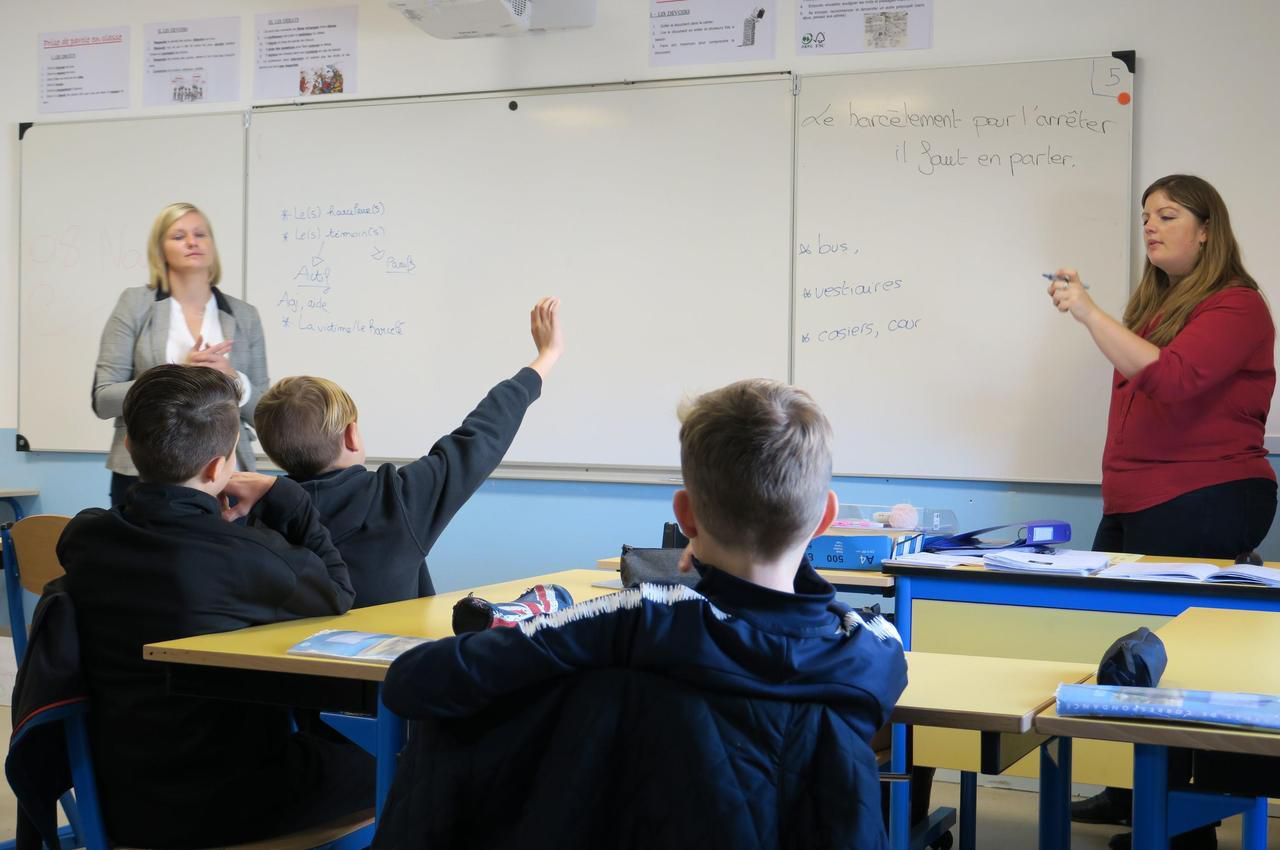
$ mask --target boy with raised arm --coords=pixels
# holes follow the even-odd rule
[[[341,387],[327,379],[304,376],[279,380],[260,400],[254,417],[259,438],[268,455],[309,493],[349,568],[358,608],[435,594],[425,557],[454,515],[497,467],[516,435],[528,407],[539,397],[543,383],[564,350],[556,298],[543,298],[531,311],[531,331],[537,350],[536,358],[512,377],[496,385],[455,431],[439,439],[425,456],[398,468],[389,462],[372,471],[365,468],[366,453],[354,401]]]
[[[430,642],[401,655],[390,667],[382,695],[388,708],[405,718],[443,721],[500,717],[520,725],[519,703],[571,673],[620,667],[656,676],[671,689],[695,689],[712,704],[742,697],[758,699],[750,728],[735,734],[695,716],[667,719],[694,725],[724,757],[708,780],[713,787],[702,824],[679,823],[649,846],[675,846],[695,836],[748,836],[745,846],[843,847],[870,850],[884,846],[877,763],[870,745],[906,684],[905,656],[896,630],[877,614],[854,611],[836,600],[834,590],[803,558],[808,542],[826,529],[838,513],[836,494],[830,490],[832,429],[819,408],[804,391],[773,381],[748,379],[702,395],[683,410],[680,443],[684,488],[674,495],[674,512],[690,542],[690,563],[702,576],[696,588],[645,584],[529,620],[514,628],[488,630]],[[402,770],[375,847],[418,841],[424,830],[439,838],[441,825],[420,817],[447,765],[418,776]],[[650,784],[628,789],[652,802],[666,795],[700,794],[692,776],[672,769],[680,754],[634,754]],[[525,801],[480,775],[495,823],[459,823],[445,842],[480,830],[488,839],[519,827]],[[854,779],[837,806],[818,804],[824,777],[790,774],[815,750],[835,754]],[[574,828],[607,830],[616,810],[586,805]],[[469,727],[463,736],[481,752],[466,752],[468,766],[503,757],[485,750],[487,733]],[[817,705],[823,719],[796,729],[792,702]],[[597,745],[612,753],[626,742],[581,740],[584,753]],[[750,786],[751,798],[728,801],[719,793]],[[570,846],[580,836],[546,835]],[[600,713],[622,712],[624,708],[601,704]]]
[[[217,370],[198,366],[160,365],[142,373],[129,390],[122,405],[127,449],[141,477],[119,508],[82,510],[67,526],[56,548],[76,615],[82,664],[88,687],[90,735],[107,832],[114,842],[142,847],[203,847],[268,839],[373,806],[373,762],[360,748],[293,732],[287,708],[171,695],[165,666],[142,658],[145,644],[299,618],[344,613],[354,598],[346,567],[306,494],[293,481],[235,471],[235,451],[240,434],[238,381]],[[227,497],[251,499],[256,503],[245,526],[227,520]]]

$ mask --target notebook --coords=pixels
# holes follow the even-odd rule
[[[1099,572],[1097,577],[1135,580],[1189,582],[1234,583],[1273,587],[1280,587],[1280,569],[1270,567],[1241,564],[1222,567],[1204,563],[1175,563],[1136,562],[1113,565]]]
[[[288,649],[287,654],[335,658],[374,664],[389,665],[396,657],[417,646],[427,643],[430,639],[346,630],[324,629],[306,638]]]
[[[1262,694],[1086,684],[1059,684],[1056,694],[1056,711],[1061,716],[1100,716],[1130,718],[1143,718],[1275,730],[1280,729],[1280,697]]]

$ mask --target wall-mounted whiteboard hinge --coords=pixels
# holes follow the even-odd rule
[[[793,96],[798,96],[800,92],[801,84],[801,78],[798,76],[793,76]]]
[[[243,123],[244,129],[248,130],[251,124],[252,112],[251,109],[246,109],[243,113]]]

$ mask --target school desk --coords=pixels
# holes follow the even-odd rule
[[[1135,581],[995,572],[976,567],[946,569],[900,565],[889,560],[880,569],[896,578],[896,623],[907,647],[916,650],[1096,663],[1114,639],[1140,626],[1157,628],[1191,606],[1280,611],[1280,589],[1230,585]],[[1132,775],[1130,747],[1103,741],[1081,741],[1073,751],[1073,764],[1077,781],[1127,787]],[[914,739],[918,763],[962,770],[974,770],[972,734],[925,727]],[[1011,775],[1034,777],[1037,769],[1034,758],[1009,769]],[[1205,560],[1149,557],[1153,561]]]
[[[13,514],[13,521],[15,522],[23,518],[25,515],[20,499],[38,496],[40,491],[36,489],[0,489],[0,501],[7,503],[10,507]]]
[[[909,683],[891,717],[895,724],[969,730],[981,733],[980,772],[997,775],[1032,751],[1040,749],[1041,850],[1067,847],[1062,842],[1064,822],[1058,822],[1070,797],[1070,758],[1063,759],[1055,740],[1032,729],[1035,716],[1053,702],[1055,690],[1061,682],[1076,683],[1086,680],[1096,669],[1093,664],[912,652],[907,654]],[[959,850],[971,850],[975,847],[976,774],[963,771],[961,781]],[[891,845],[895,850],[918,845],[907,841],[907,793],[895,784],[892,828]],[[906,766],[904,739],[895,732],[891,770],[904,773]]]
[[[1134,850],[1166,850],[1170,836],[1193,826],[1238,813],[1244,813],[1243,850],[1265,850],[1267,838],[1266,799],[1168,790],[1168,747],[1178,747],[1280,757],[1280,733],[1214,726],[1112,718],[1061,717],[1051,707],[1036,717],[1034,729],[1045,734],[1062,736],[1061,743],[1069,749],[1073,738],[1110,740],[1134,745]],[[1280,614],[1267,611],[1236,611],[1217,608],[1190,608],[1157,631],[1168,654],[1168,664],[1159,687],[1280,694],[1280,668],[1274,662],[1280,652]],[[1054,818],[1060,820],[1069,809],[1064,807]]]
[[[395,755],[404,743],[404,724],[388,712],[377,697],[386,667],[342,660],[288,655],[286,649],[324,627],[429,637],[452,635],[452,605],[469,591],[459,591],[426,598],[354,610],[344,615],[271,624],[238,631],[153,644],[144,648],[145,658],[168,663],[171,687],[177,692],[208,697],[250,699],[332,711],[345,711],[375,716],[373,741],[367,741],[378,760],[378,803],[380,809],[394,773]],[[912,682],[894,714],[895,723],[930,724],[979,730],[986,736],[985,764],[993,772],[1042,743],[1030,733],[1030,717],[1047,702],[1059,681],[1080,681],[1093,670],[1087,665],[922,654],[912,661]],[[512,600],[531,584],[555,582],[566,587],[577,601],[609,593],[591,583],[600,574],[594,570],[571,570],[475,588],[470,592],[493,601]],[[896,753],[900,769],[905,769],[905,746]],[[972,817],[962,820],[962,829],[972,829]],[[968,786],[970,809],[974,787]]]
[[[535,583],[557,583],[567,588],[576,602],[611,592],[591,585],[599,574],[593,570],[570,570],[411,600],[357,609],[339,616],[302,619],[144,646],[144,658],[169,663],[170,689],[177,693],[227,699],[246,699],[314,709],[375,716],[376,721],[340,729],[371,749],[376,759],[376,807],[380,814],[394,774],[395,757],[404,744],[405,725],[381,704],[380,686],[387,669],[383,666],[358,662],[287,654],[288,648],[321,629],[341,629],[435,638],[452,635],[452,607],[470,592],[492,602],[511,601]],[[373,725],[372,741],[364,734]]]

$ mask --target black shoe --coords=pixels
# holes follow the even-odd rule
[[[1204,826],[1173,837],[1170,843],[1170,850],[1217,850],[1218,846],[1216,830],[1213,826]],[[1120,833],[1112,836],[1108,843],[1108,847],[1112,850],[1131,850],[1132,842],[1132,833]]]
[[[1132,793],[1127,789],[1118,789],[1106,788],[1102,792],[1084,800],[1072,802],[1070,818],[1073,822],[1100,824],[1112,824],[1126,826],[1131,825],[1131,807]]]

